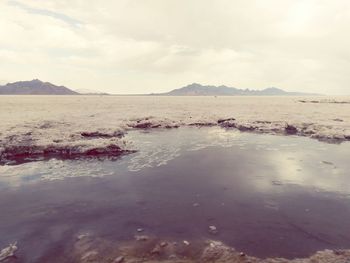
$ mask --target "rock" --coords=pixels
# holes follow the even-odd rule
[[[9,161],[22,162],[26,162],[38,160],[54,158],[59,159],[74,159],[85,158],[116,157],[129,152],[122,149],[119,145],[111,143],[100,147],[88,148],[70,146],[62,145],[51,145],[47,146],[35,145],[29,145],[11,146],[4,148],[0,154],[0,165],[8,162]]]
[[[255,121],[255,123],[262,124],[270,124],[273,122],[269,121],[265,121],[257,120],[259,121]]]
[[[282,182],[277,180],[274,180],[270,182],[273,183],[271,184],[278,186],[280,186],[284,184]]]
[[[219,124],[221,124],[225,122],[234,121],[237,119],[233,118],[228,118],[226,119],[220,119],[216,122]]]
[[[293,134],[297,134],[298,130],[296,127],[288,124],[286,124],[285,131],[286,133],[291,135]]]
[[[247,124],[241,124],[237,126],[238,130],[243,131],[254,131],[256,128],[254,126]]]
[[[236,128],[237,126],[235,122],[237,120],[234,118],[229,118],[225,119],[220,119],[217,121],[218,125],[224,128]]]
[[[181,126],[174,124],[176,125],[166,125],[165,128],[167,129],[178,128]]]
[[[5,248],[0,251],[0,262],[5,260],[10,257],[13,257],[14,256],[16,251],[18,250],[17,243],[13,243],[15,244],[10,244],[9,246]]]
[[[216,125],[215,123],[209,122],[196,122],[194,123],[187,124],[190,126],[203,127],[211,127]]]
[[[113,262],[114,263],[120,263],[124,262],[124,257],[122,256],[120,256],[116,258]]]
[[[97,131],[93,131],[95,132],[82,132],[79,134],[83,137],[88,138],[111,138],[115,137],[119,138],[123,137],[124,134],[123,133],[118,131],[111,133],[104,133]]]
[[[327,161],[322,161],[323,164],[331,165],[335,165],[331,162]]]
[[[155,124],[151,122],[146,121],[146,122],[137,121],[137,123],[135,124],[130,124],[127,126],[137,129],[146,129],[157,128],[161,127],[161,124]]]

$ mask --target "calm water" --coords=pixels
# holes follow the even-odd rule
[[[290,258],[307,256],[316,251],[328,248],[350,248],[350,143],[344,143],[339,145],[327,144],[305,138],[249,134],[214,128],[183,128],[169,131],[132,132],[127,135],[139,152],[114,161],[63,161],[55,160],[0,167],[0,248],[4,247],[17,240],[19,248],[17,262],[40,262],[45,256],[66,253],[71,249],[75,237],[80,233],[90,232],[100,237],[116,241],[133,239],[137,228],[143,228],[146,234],[172,239],[187,240],[217,239],[251,255],[262,257],[280,256]],[[210,225],[216,226],[219,232],[214,236],[207,231]]]

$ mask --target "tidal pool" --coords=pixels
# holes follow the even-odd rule
[[[226,130],[219,128],[180,128],[171,130],[133,131],[128,133],[125,138],[132,141],[138,152],[113,160],[53,160],[34,162],[11,166],[0,166],[0,249],[17,240],[19,250],[10,262],[52,262],[64,255],[68,255],[77,236],[83,233],[90,233],[117,243],[133,239],[138,229],[142,228],[142,234],[159,237],[164,239],[196,241],[210,239],[218,240],[250,255],[260,257],[282,257],[286,258],[305,257],[319,250],[330,249],[350,248],[350,143],[328,144],[305,138],[289,136],[263,135]],[[215,226],[218,231],[215,235],[208,231],[209,226]]]

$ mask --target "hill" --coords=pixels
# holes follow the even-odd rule
[[[77,95],[80,94],[63,86],[57,86],[51,83],[47,82],[43,82],[37,79],[29,81],[20,81],[12,83],[9,83],[0,87],[0,95]]]

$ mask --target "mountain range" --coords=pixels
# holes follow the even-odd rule
[[[222,86],[202,85],[197,83],[193,83],[184,87],[164,93],[153,93],[147,95],[170,96],[295,96],[318,95],[318,94],[295,92],[288,92],[281,89],[272,87],[261,90],[240,89],[232,87]],[[49,82],[44,82],[37,79],[29,81],[20,81],[0,86],[0,95],[109,95],[109,94],[97,91],[87,90],[72,90],[64,86],[57,86]]]
[[[315,95],[319,94],[304,93],[298,92],[288,92],[281,89],[272,87],[261,90],[240,89],[232,87],[228,87],[223,85],[219,86],[206,85],[202,85],[197,83],[194,83],[178,89],[175,89],[169,92],[163,93],[153,94],[151,95],[172,96],[296,96]]]

